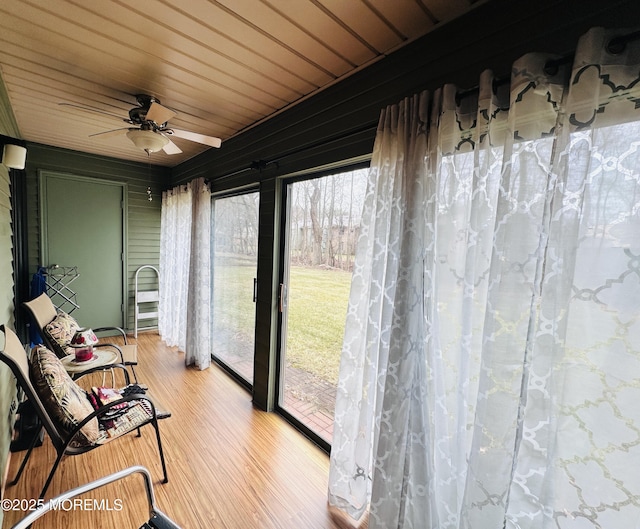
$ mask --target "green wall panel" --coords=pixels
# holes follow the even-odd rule
[[[12,238],[11,208],[10,199],[10,189],[8,172],[4,166],[0,165],[0,324],[5,324],[10,328],[14,327],[13,279]],[[7,366],[1,363],[0,368],[0,470],[3,474],[7,461],[16,405],[15,401],[16,395],[16,385],[15,380]],[[0,348],[4,347],[4,336],[0,336]],[[0,511],[0,526],[2,523],[2,515]]]
[[[134,325],[134,279],[137,268],[143,264],[159,265],[160,220],[161,206],[161,192],[169,186],[170,169],[88,154],[37,144],[28,143],[27,176],[28,240],[28,257],[30,273],[34,273],[40,263],[40,231],[38,181],[40,171],[54,172],[126,183],[127,195],[125,217],[126,243],[126,329],[131,330]],[[148,201],[147,186],[152,188],[152,201]]]

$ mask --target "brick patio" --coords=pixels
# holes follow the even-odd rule
[[[281,406],[304,424],[330,443],[332,439],[333,427],[333,417],[335,404],[336,390],[334,386],[303,370],[288,367],[285,376],[284,401]],[[247,358],[241,355],[225,356],[224,362],[249,381],[253,375],[253,363],[251,358]]]
[[[326,440],[331,443],[333,430],[333,418],[336,394],[336,387],[303,370],[288,367],[286,373],[283,407],[304,424],[308,426]]]

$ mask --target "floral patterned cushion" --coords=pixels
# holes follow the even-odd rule
[[[30,362],[30,378],[33,386],[54,423],[64,432],[68,434],[88,415],[94,411],[85,391],[72,380],[57,356],[44,346],[39,346],[32,351]],[[73,444],[83,446],[96,443],[100,434],[98,419],[92,419],[81,430],[74,440]]]
[[[60,358],[73,353],[73,349],[69,345],[75,333],[80,327],[74,318],[68,314],[59,310],[57,316],[48,324],[44,327],[44,332],[49,341],[54,353]]]

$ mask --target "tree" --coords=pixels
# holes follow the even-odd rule
[[[311,180],[311,193],[309,197],[309,205],[312,234],[312,241],[313,245],[312,250],[312,264],[316,266],[322,263],[322,241],[323,237],[322,230],[322,225],[320,219],[320,206],[321,192],[319,179]]]

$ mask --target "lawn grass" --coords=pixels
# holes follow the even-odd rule
[[[331,384],[337,384],[340,358],[351,278],[350,272],[296,266],[291,268],[288,302],[288,326],[286,350],[286,357],[288,365],[310,372]]]
[[[323,380],[335,385],[337,380],[351,278],[351,273],[338,270],[298,266],[291,266],[288,297],[288,320],[286,352],[286,365],[309,372]],[[224,359],[226,354],[238,355],[238,349],[246,345],[252,356],[255,319],[255,305],[252,300],[255,266],[248,266],[244,263],[231,261],[216,264],[214,278],[214,353]],[[216,341],[216,336],[234,339]],[[224,350],[233,347],[233,352]]]
[[[214,322],[214,332],[222,332],[247,333],[253,342],[255,319],[255,305],[253,301],[253,283],[256,272],[256,265],[242,260],[225,260],[216,262],[214,266],[214,286],[213,290]]]

